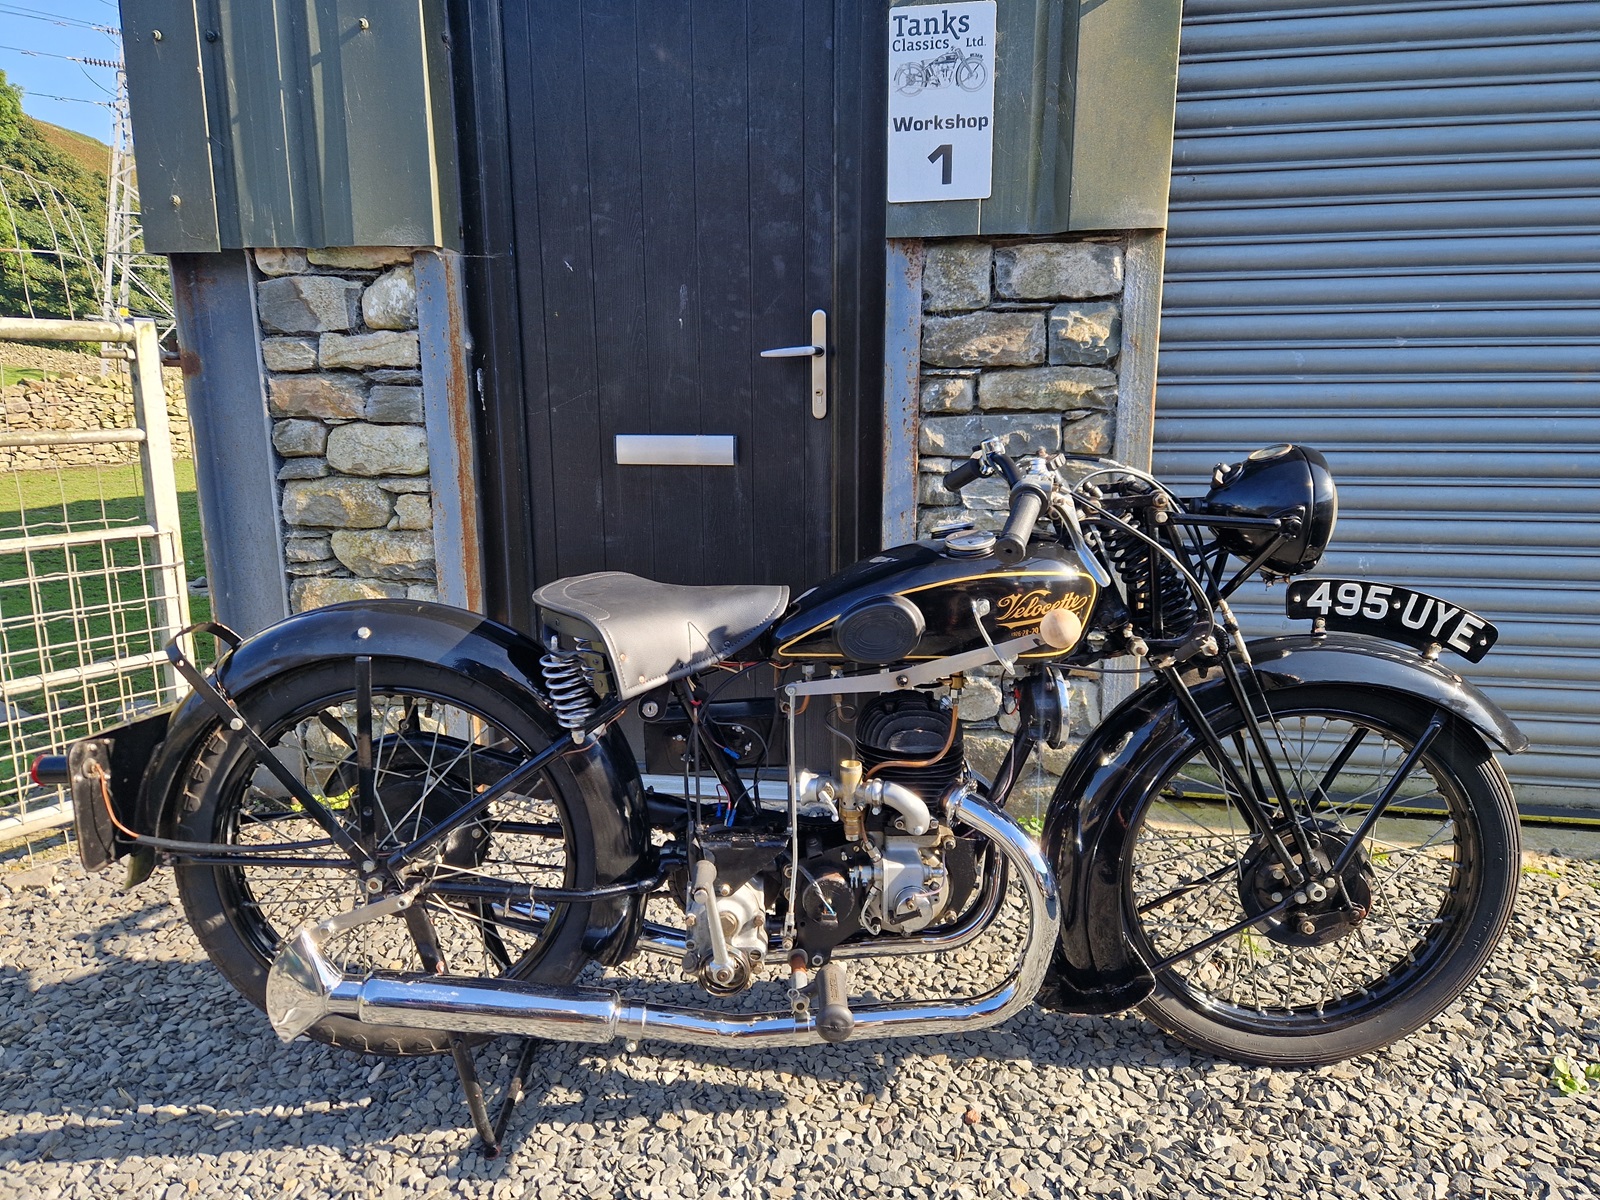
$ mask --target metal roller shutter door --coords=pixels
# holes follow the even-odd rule
[[[1342,511],[1332,550],[1319,573],[1391,580],[1456,599],[1500,624],[1501,646],[1477,667],[1456,663],[1516,718],[1535,745],[1507,763],[1523,802],[1600,805],[1600,253],[1600,3],[1329,3],[1192,0],[1185,6],[1155,428],[1157,472],[1202,487],[1213,465],[1261,444],[1299,440],[1324,451],[1340,485]],[[1249,587],[1250,629],[1283,628],[1280,593]]]

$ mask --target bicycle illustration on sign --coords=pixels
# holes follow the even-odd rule
[[[967,54],[958,49],[952,49],[936,58],[918,61],[907,61],[898,66],[894,75],[894,87],[904,95],[916,95],[928,88],[948,87],[953,84],[968,92],[980,90],[987,78],[987,69],[982,55],[977,53]]]

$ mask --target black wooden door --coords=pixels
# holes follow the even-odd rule
[[[870,548],[876,524],[882,333],[881,114],[882,83],[863,80],[883,56],[867,44],[883,21],[868,22],[845,0],[499,0],[502,80],[485,79],[472,49],[477,163],[468,162],[468,245],[489,255],[479,281],[499,343],[484,349],[489,472],[485,493],[492,608],[519,617],[527,589],[557,576],[614,568],[679,583],[783,582],[799,590]],[[615,438],[628,434],[733,436],[733,466],[618,466]],[[829,318],[827,415],[814,416],[809,360],[759,358],[760,350],[809,343],[816,309]],[[503,94],[504,164],[496,168],[484,113]]]

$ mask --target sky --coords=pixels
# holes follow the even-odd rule
[[[93,26],[116,28],[121,21],[115,0],[0,0],[0,67],[9,82],[23,88],[23,110],[36,118],[108,141],[110,134],[110,103],[115,89],[115,70],[91,66],[66,59],[88,58],[112,61],[120,58],[120,42]]]

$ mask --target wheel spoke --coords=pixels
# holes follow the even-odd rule
[[[1128,905],[1149,961],[1173,963],[1158,973],[1168,994],[1242,1028],[1279,1029],[1304,1019],[1344,1022],[1404,991],[1423,963],[1437,958],[1454,937],[1465,902],[1453,879],[1459,872],[1462,814],[1469,812],[1431,756],[1440,718],[1395,734],[1375,719],[1296,707],[1274,692],[1273,713],[1262,720],[1282,787],[1283,823],[1254,834],[1237,784],[1264,789],[1267,782],[1255,760],[1263,742],[1244,728],[1217,729],[1219,740],[1237,756],[1231,773],[1193,742],[1133,822],[1127,879]],[[1324,900],[1292,891],[1264,872],[1278,862],[1273,841],[1290,851],[1315,883],[1345,859]],[[1451,813],[1424,838],[1409,836],[1409,818],[1385,818],[1388,809],[1432,800]]]
[[[346,663],[337,691],[258,727],[268,751],[325,804],[339,825],[379,854],[412,843],[524,761],[544,743],[528,744],[488,714],[446,697],[385,685],[371,657]],[[550,922],[531,922],[492,901],[427,895],[411,912],[359,927],[329,944],[330,961],[344,971],[427,970],[441,962],[453,972],[524,975],[536,967]],[[413,880],[466,879],[516,888],[562,887],[567,879],[568,828],[548,774],[496,798],[477,820],[464,825],[405,868]],[[217,874],[234,900],[225,916],[264,965],[280,939],[297,927],[363,904],[369,899],[352,872],[307,869],[286,857],[281,863],[256,862],[192,868]],[[216,783],[218,839],[238,844],[327,846],[327,834],[260,762],[248,756]]]

